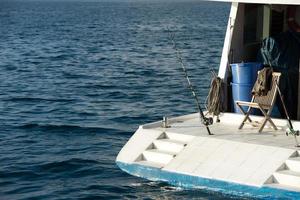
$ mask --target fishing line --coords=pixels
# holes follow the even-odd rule
[[[285,103],[283,99],[283,96],[280,89],[278,84],[276,80],[276,83],[277,87],[281,102],[283,106],[285,114],[289,124],[289,128],[286,130],[286,134],[287,136],[289,135],[293,135],[295,140],[295,147],[300,147],[299,143],[297,139],[297,136],[299,136],[299,130],[294,130],[292,123],[287,110]]]
[[[188,73],[183,61],[181,53],[177,46],[176,42],[175,41],[175,34],[170,32],[169,28],[167,28],[170,38],[171,41],[173,45],[173,49],[174,49],[176,53],[177,61],[180,63],[182,71],[183,71],[185,79],[186,79],[188,84],[188,88],[189,88],[195,101],[197,109],[198,109],[200,116],[201,122],[206,128],[209,135],[213,135],[210,130],[208,126],[213,124],[213,118],[209,117],[210,118],[205,117],[205,116],[201,107],[199,99],[193,86],[188,75]]]
[[[281,90],[277,81],[275,81],[277,88],[278,93],[284,110],[284,112],[286,116],[288,123],[289,127],[286,131],[286,136],[291,135],[295,136],[294,137],[295,143],[295,147],[300,147],[300,145],[297,139],[297,135],[298,137],[300,134],[299,130],[294,130],[294,128],[293,126],[287,110],[283,97]],[[268,64],[271,68],[272,66],[271,61],[270,63],[271,58],[269,56],[268,60]]]

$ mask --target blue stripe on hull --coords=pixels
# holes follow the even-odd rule
[[[268,187],[256,187],[238,184],[222,181],[204,178],[200,177],[162,170],[157,168],[136,164],[129,164],[121,162],[116,162],[120,169],[132,175],[148,179],[152,181],[160,181],[167,182],[173,185],[182,187],[187,188],[197,188],[214,191],[226,194],[235,195],[235,196],[252,197],[263,199],[272,199],[300,200],[300,192],[297,192]]]

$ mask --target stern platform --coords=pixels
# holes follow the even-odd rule
[[[242,120],[243,116],[239,114],[229,113],[222,114],[220,118],[221,122],[215,123],[210,127],[211,131],[214,135],[211,136],[207,135],[206,129],[201,125],[198,113],[184,116],[169,119],[170,128],[161,128],[162,122],[157,122],[141,126],[123,148],[119,154],[116,161],[120,168],[133,175],[146,178],[150,180],[159,180],[168,182],[175,185],[191,188],[207,188],[211,190],[216,190],[224,192],[235,192],[239,195],[252,194],[257,194],[258,197],[273,197],[293,199],[298,199],[300,196],[300,149],[295,147],[295,142],[294,137],[285,135],[285,131],[287,127],[287,121],[282,119],[275,119],[273,120],[279,130],[274,130],[270,127],[266,126],[262,133],[258,133],[258,129],[246,124],[243,129],[239,130],[238,127]],[[300,122],[292,122],[296,130],[300,128]],[[256,116],[252,116],[252,120],[262,120],[262,117]]]

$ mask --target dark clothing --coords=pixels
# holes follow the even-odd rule
[[[297,118],[298,91],[299,68],[300,50],[300,33],[288,31],[289,32],[282,33],[274,37],[264,39],[262,43],[262,47],[259,52],[258,57],[258,61],[266,65],[272,66],[275,72],[281,72],[280,88],[285,102],[287,107],[288,112],[292,120]],[[280,112],[282,116],[285,116],[284,111],[281,105],[280,101],[277,100],[277,105]]]
[[[267,95],[267,94],[271,87],[272,78],[272,74],[273,70],[271,67],[266,67],[261,70],[260,70],[258,74],[257,79],[252,90],[252,95],[257,96],[263,96]]]

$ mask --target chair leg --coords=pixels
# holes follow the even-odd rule
[[[264,118],[264,120],[262,124],[259,129],[259,133],[261,133],[263,129],[266,124],[266,122],[269,120],[266,118]]]
[[[239,127],[239,129],[242,129],[245,124],[245,123],[248,119],[249,122],[253,122],[252,121],[249,116],[250,114],[251,109],[248,110],[250,111],[246,113],[244,119]]]
[[[276,126],[272,120],[271,117],[269,117],[269,120],[268,120],[272,126],[273,126],[274,130],[278,130]],[[269,116],[271,115],[273,107],[273,105],[268,111],[267,115],[268,113],[268,117]]]
[[[266,123],[268,120],[268,116],[264,109],[263,108],[259,106],[259,108],[263,114],[264,116],[263,122],[262,123],[259,129],[259,133],[261,133],[263,129],[266,124]]]
[[[238,107],[240,110],[245,116],[242,122],[239,127],[239,129],[242,129],[246,121],[249,120],[249,122],[253,122],[252,121],[249,116],[250,112],[252,108],[250,106],[248,109],[247,114],[242,107],[242,106],[237,103]]]
[[[278,130],[276,126],[270,117],[268,120],[272,126],[273,126],[274,130]]]
[[[260,109],[263,114],[265,118],[264,117],[263,122],[259,130],[260,134],[261,133],[263,129],[267,122],[268,120],[272,126],[276,131],[277,129],[277,128],[273,121],[272,120],[269,115],[271,114],[271,110],[267,111],[269,112],[267,114],[261,106]]]

